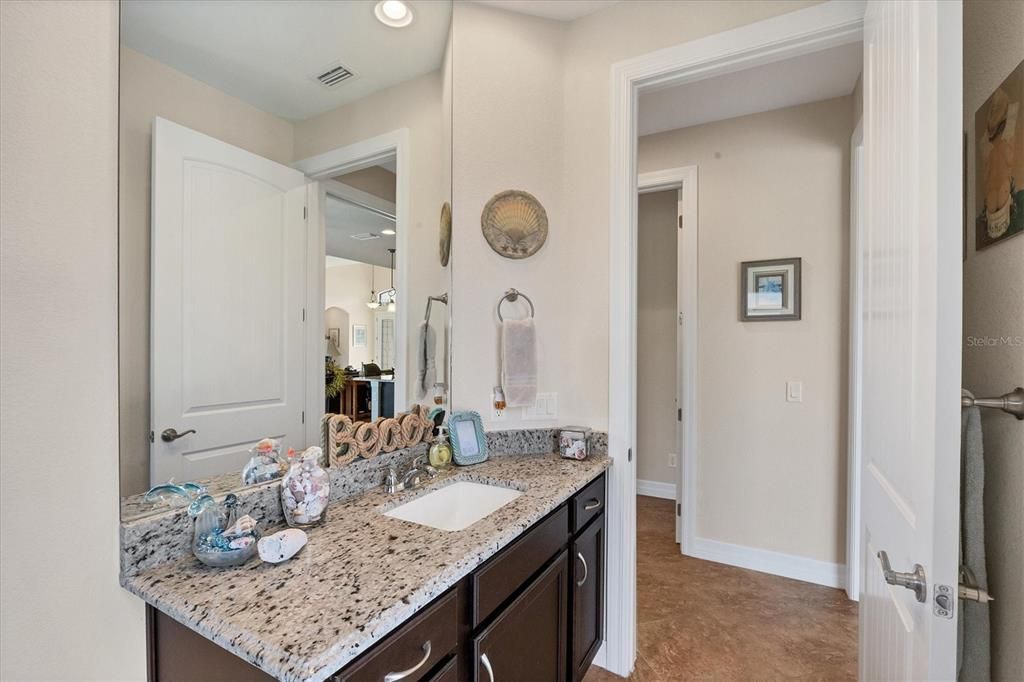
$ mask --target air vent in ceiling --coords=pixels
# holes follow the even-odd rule
[[[325,87],[334,87],[346,80],[352,78],[355,74],[339,63],[336,62],[322,70],[322,72],[313,77]]]
[[[374,233],[360,233],[356,234],[350,235],[352,239],[363,241],[369,240],[380,239],[381,235]]]

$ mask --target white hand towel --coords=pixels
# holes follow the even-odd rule
[[[534,406],[537,392],[537,369],[536,334],[534,322],[532,318],[521,320],[503,320],[501,333],[502,371],[502,381],[507,407]]]
[[[436,333],[427,320],[420,324],[418,339],[417,354],[418,362],[417,399],[424,399],[432,389],[435,382],[436,368]]]

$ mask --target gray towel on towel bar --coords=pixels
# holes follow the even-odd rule
[[[520,320],[504,320],[501,327],[502,385],[508,407],[533,406],[536,400],[538,377],[536,342],[536,329],[532,318]]]
[[[962,409],[961,490],[961,565],[970,570],[977,582],[977,586],[984,590],[988,590],[984,536],[984,511],[983,506],[984,472],[983,444],[980,409],[976,406]],[[961,611],[958,617],[958,679],[962,682],[987,682],[991,679],[990,664],[990,625],[988,604],[962,600],[958,602]]]

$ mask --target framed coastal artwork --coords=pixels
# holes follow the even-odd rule
[[[360,324],[352,324],[352,348],[367,348],[367,326]]]
[[[801,258],[796,258],[741,262],[740,267],[740,321],[784,321],[801,319]]]
[[[1022,61],[976,112],[975,119],[976,184],[975,191],[975,249],[980,250],[1021,234],[1024,230],[1024,114],[1021,110],[1024,99],[1024,61]]]

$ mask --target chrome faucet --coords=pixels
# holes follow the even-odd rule
[[[411,490],[420,487],[424,482],[437,476],[439,472],[433,467],[428,464],[426,456],[422,455],[414,459],[412,466],[400,479],[395,466],[390,466],[384,483],[384,491],[391,494],[405,490]]]

